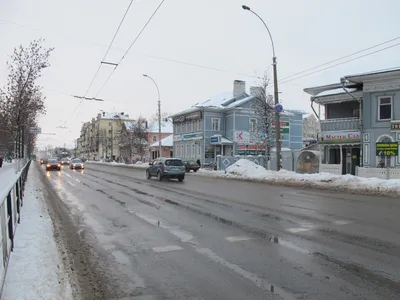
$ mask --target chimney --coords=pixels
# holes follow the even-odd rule
[[[235,80],[234,83],[233,93],[233,97],[236,97],[244,93],[245,93],[245,81],[237,80]]]
[[[103,117],[105,117],[105,112],[102,113]]]
[[[122,117],[124,114],[124,112],[121,112]]]
[[[264,91],[263,87],[256,86],[252,86],[251,88],[250,86],[250,95],[252,96],[261,97],[265,95],[265,91]]]

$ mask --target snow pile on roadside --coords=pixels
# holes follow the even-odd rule
[[[307,174],[300,174],[286,170],[282,170],[278,172],[267,170],[265,168],[245,159],[241,159],[227,168],[225,173],[216,174],[216,177],[233,178],[237,179],[259,181],[263,182],[280,184],[289,186],[308,187],[315,187],[322,188],[345,191],[360,192],[390,195],[400,195],[400,180],[383,180],[376,178],[364,178],[351,175],[334,175],[329,173]]]
[[[62,262],[57,245],[54,239],[53,230],[53,225],[46,206],[43,194],[37,187],[35,175],[36,175],[32,169],[28,173],[28,178],[24,195],[24,204],[21,210],[21,222],[17,228],[15,238],[15,248],[11,253],[1,298],[3,300],[43,299],[42,300],[64,299],[66,300],[73,299],[71,287],[68,277]],[[36,167],[31,165],[32,168]]]
[[[128,167],[140,169],[144,169],[148,167],[149,165],[148,163],[144,163],[142,162],[133,164],[129,164],[114,162],[93,161],[88,161],[85,163],[92,164],[98,164],[111,166],[124,167]]]

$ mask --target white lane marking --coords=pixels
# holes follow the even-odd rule
[[[72,178],[72,176],[70,174],[63,172],[63,175],[68,176],[66,177]]]
[[[311,230],[311,228],[290,228],[288,229],[285,230],[292,233],[296,233],[303,232]]]
[[[75,187],[76,185],[68,181],[67,181],[70,185]]]
[[[154,251],[158,253],[170,252],[171,251],[183,250],[183,248],[179,246],[175,245],[171,245],[169,246],[164,246],[158,247],[154,247],[153,250]]]
[[[243,236],[232,236],[230,237],[226,237],[225,239],[230,242],[237,242],[251,240],[254,238]]]
[[[177,227],[172,227],[167,225],[163,222],[155,219],[147,215],[133,211],[128,211],[131,213],[144,220],[150,224],[156,226],[160,227],[167,230],[170,233],[175,236],[183,242],[187,242],[191,241],[194,237],[190,232],[182,230]]]
[[[75,178],[75,181],[79,183],[81,183],[81,181],[79,179]]]
[[[197,252],[205,256],[214,261],[238,274],[246,279],[250,280],[252,283],[263,290],[270,292],[272,284],[268,282],[264,279],[252,273],[241,268],[237,265],[229,262],[220,257],[211,250],[207,248],[201,248],[194,246]],[[293,295],[274,285],[274,293],[279,295],[286,300],[293,300],[295,299]]]
[[[346,225],[351,223],[350,221],[344,220],[337,220],[333,221],[333,224],[338,225]]]
[[[281,239],[279,239],[279,242],[277,244],[285,247],[289,249],[294,250],[300,253],[305,254],[310,254],[310,251],[307,250],[299,247],[292,243]]]

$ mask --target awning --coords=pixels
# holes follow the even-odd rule
[[[233,141],[232,141],[221,135],[215,135],[210,137],[210,143],[216,145],[233,145]]]

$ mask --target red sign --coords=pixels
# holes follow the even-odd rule
[[[263,145],[247,145],[249,146],[243,145],[238,145],[237,148],[239,150],[265,150],[265,146]]]

